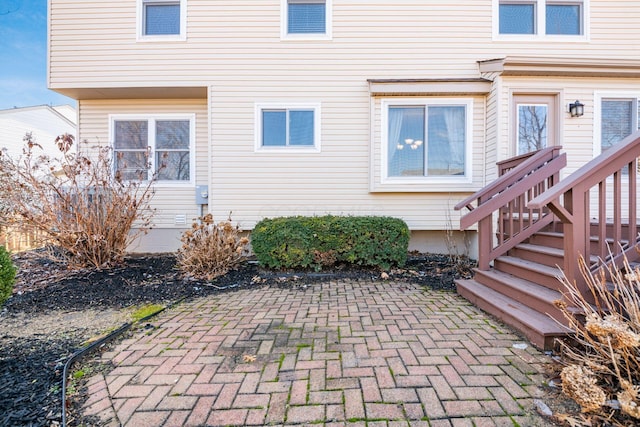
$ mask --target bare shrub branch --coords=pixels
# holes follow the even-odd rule
[[[217,277],[225,274],[240,263],[245,254],[245,248],[249,241],[247,237],[240,237],[240,230],[238,226],[233,226],[230,219],[216,223],[210,213],[193,223],[191,229],[184,232],[181,238],[182,245],[177,254],[177,262],[180,269],[189,276],[197,279],[210,281]]]
[[[16,160],[4,154],[0,158],[0,167],[6,179],[0,186],[0,202],[7,215],[2,218],[10,224],[32,227],[43,232],[47,240],[58,249],[55,254],[72,267],[88,267],[107,268],[121,263],[128,245],[143,233],[150,229],[153,211],[150,207],[156,175],[147,180],[147,171],[142,171],[138,180],[125,181],[113,168],[113,150],[108,146],[90,146],[85,142],[73,153],[74,137],[67,134],[59,136],[55,141],[61,153],[60,159],[35,153],[42,148],[27,133],[22,156]]]

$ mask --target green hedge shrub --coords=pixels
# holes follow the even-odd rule
[[[386,270],[394,265],[401,266],[406,262],[409,238],[409,230],[405,222],[397,218],[372,216],[350,217],[328,215],[311,217],[300,216],[265,219],[258,223],[251,234],[252,248],[259,262],[265,267],[279,269],[302,268],[313,268],[318,271],[323,267],[342,262],[365,266],[378,266]]]
[[[0,246],[0,306],[12,295],[16,272],[16,269],[13,264],[10,255],[3,246]]]

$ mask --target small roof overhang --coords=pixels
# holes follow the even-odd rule
[[[491,86],[491,81],[483,78],[470,78],[468,79],[368,79],[369,91],[372,96],[406,96],[427,95],[431,96],[454,95],[458,96],[481,95],[485,95],[489,93]]]
[[[547,57],[528,57],[508,56],[503,58],[478,61],[480,73],[499,73],[503,76],[548,76],[571,77],[602,77],[625,78],[640,78],[640,60],[602,59],[598,59]]]
[[[115,87],[93,88],[65,88],[49,87],[54,91],[77,100],[96,99],[192,99],[207,98],[207,87]]]

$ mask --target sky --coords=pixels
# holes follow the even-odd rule
[[[68,104],[76,107],[76,101],[47,89],[47,0],[0,0],[0,110],[16,107],[24,107],[47,104],[52,105]]]

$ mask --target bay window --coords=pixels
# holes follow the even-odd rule
[[[468,179],[470,163],[470,150],[471,127],[470,121],[471,101],[437,99],[421,101],[415,100],[405,102],[399,101],[383,101],[383,165],[384,177],[390,182],[444,180],[457,181],[461,179]]]

